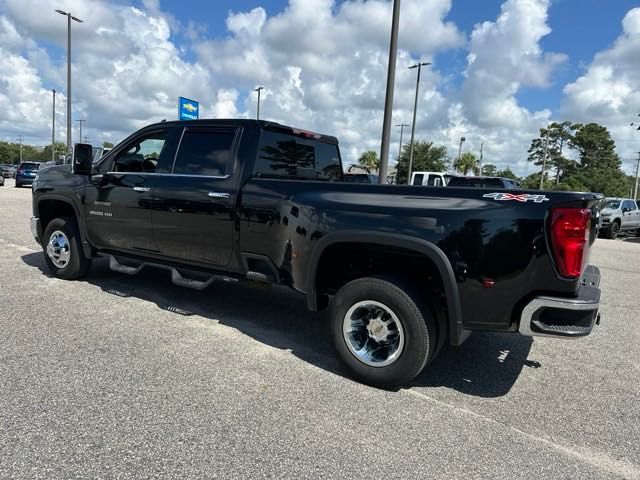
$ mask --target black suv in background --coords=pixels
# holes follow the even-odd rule
[[[494,177],[470,176],[455,176],[450,179],[447,185],[450,187],[460,187],[483,188],[520,189],[522,188],[518,182],[510,178]]]
[[[15,182],[15,187],[22,187],[23,185],[27,185],[31,186],[38,172],[40,166],[40,162],[24,162],[20,164],[16,173]]]

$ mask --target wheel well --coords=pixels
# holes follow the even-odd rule
[[[71,204],[60,200],[51,199],[47,200],[41,200],[38,204],[38,214],[42,231],[44,232],[49,222],[56,218],[62,218],[64,217],[77,219],[75,210]]]
[[[620,227],[621,221],[619,218],[615,218],[613,222],[613,223],[617,223]]]
[[[386,245],[352,242],[329,245],[322,253],[319,259],[315,282],[315,287],[318,308],[325,308],[328,303],[328,297],[334,294],[345,284],[358,278],[383,274],[396,276],[409,280],[419,286],[418,290],[436,311],[437,322],[440,332],[447,332],[447,303],[442,275],[434,262],[424,254],[413,250]]]

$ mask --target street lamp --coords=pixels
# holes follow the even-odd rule
[[[79,142],[77,143],[82,143],[82,124],[87,120],[81,119],[77,120],[76,120],[79,124]]]
[[[254,91],[258,93],[257,106],[257,112],[256,119],[259,120],[260,116],[260,106],[261,90],[265,89],[263,88],[265,87],[259,86],[257,88],[252,91]]]
[[[461,138],[460,136],[459,148],[458,161],[460,161],[461,157],[462,144],[466,141],[466,137],[462,136]]]
[[[431,62],[423,62],[407,67],[411,69],[417,68],[417,75],[415,97],[414,103],[413,120],[411,135],[410,149],[410,153],[408,171],[407,184],[410,184],[411,180],[411,174],[413,161],[414,149],[414,139],[416,122],[417,108],[418,99],[419,91],[419,86],[421,71],[421,67],[431,65]]]
[[[400,133],[399,148],[398,160],[399,162],[402,151],[402,143],[403,133],[404,127],[408,127],[410,125],[406,124],[397,124],[396,127],[400,127],[401,129]]]
[[[70,154],[72,149],[71,126],[71,19],[81,24],[83,21],[71,15],[72,14],[58,9],[54,11],[67,17],[67,28],[68,32],[67,39],[67,150]]]
[[[56,94],[56,90],[52,89],[53,98],[52,105],[52,129],[51,152],[51,160],[55,162],[55,112]]]
[[[393,0],[393,7],[391,33],[389,50],[387,80],[386,87],[382,134],[380,156],[379,183],[385,185],[388,172],[389,147],[392,119],[392,113],[394,90],[397,49],[399,20],[400,14],[400,6],[401,0]]]

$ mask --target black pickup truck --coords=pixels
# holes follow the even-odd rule
[[[244,120],[202,120],[183,122],[162,122],[141,129],[94,163],[91,145],[76,144],[72,164],[42,168],[33,186],[32,233],[43,247],[46,263],[56,277],[76,280],[88,272],[93,257],[106,255],[113,270],[132,275],[149,266],[168,269],[175,284],[204,290],[216,281],[247,281],[288,285],[305,296],[310,310],[333,309],[327,326],[338,357],[352,376],[369,384],[386,387],[401,385],[414,378],[446,343],[459,346],[473,330],[564,337],[586,336],[599,321],[599,269],[588,265],[589,250],[596,237],[595,212],[596,195],[587,193],[540,192],[346,183],[336,138],[264,121]]]

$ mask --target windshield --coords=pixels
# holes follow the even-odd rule
[[[610,201],[606,201],[603,208],[618,209],[620,206],[620,201],[616,200],[608,200]]]

